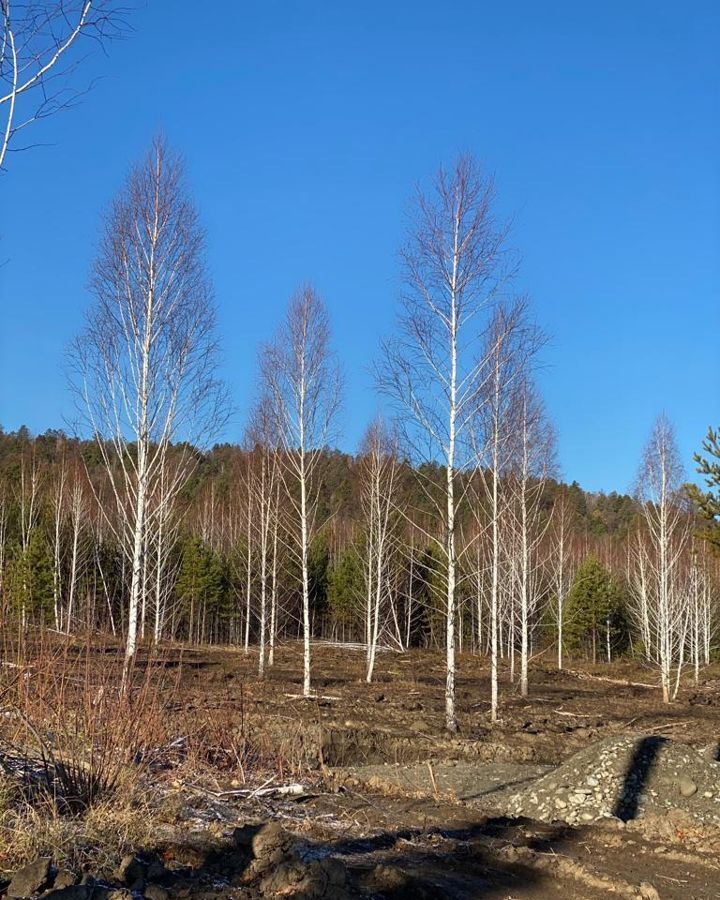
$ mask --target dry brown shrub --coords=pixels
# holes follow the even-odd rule
[[[121,672],[114,654],[101,645],[79,644],[67,641],[53,643],[39,639],[30,652],[5,665],[0,676],[0,702],[4,716],[0,725],[0,765],[22,783],[28,796],[49,793],[61,814],[81,814],[97,803],[107,801],[137,785],[167,742],[169,722],[164,710],[174,685],[168,683],[161,659],[148,659],[133,672],[127,690],[120,687]]]
[[[205,783],[215,787],[286,779],[291,771],[279,742],[264,726],[262,717],[255,715],[251,725],[245,713],[244,700],[227,696],[214,705],[191,708],[180,692],[182,661],[159,652],[139,656],[127,683],[122,685],[123,648],[109,640],[85,640],[38,634],[13,646],[5,645],[0,672],[0,868],[9,869],[40,855],[51,855],[57,865],[97,870],[112,868],[123,854],[139,848],[153,849],[162,825],[174,825],[189,795],[182,786]]]

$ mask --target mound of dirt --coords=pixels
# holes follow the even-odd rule
[[[626,821],[649,815],[664,815],[670,810],[682,810],[704,823],[720,823],[720,763],[707,752],[702,753],[688,746],[660,737],[621,736],[608,738],[573,755],[560,766],[508,798],[508,813],[547,821],[562,820],[575,825],[613,816]]]

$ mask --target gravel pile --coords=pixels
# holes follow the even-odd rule
[[[663,815],[672,809],[685,811],[702,823],[720,823],[720,763],[714,759],[713,747],[701,752],[687,746],[661,737],[626,736],[609,738],[579,752],[551,772],[541,777],[523,790],[508,797],[508,811],[514,815],[522,815],[548,821],[563,820],[573,824],[586,823],[613,816],[626,821],[649,815]]]

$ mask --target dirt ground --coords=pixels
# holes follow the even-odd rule
[[[314,646],[314,699],[301,699],[301,648],[291,643],[280,648],[275,665],[262,682],[255,677],[256,655],[233,651],[183,652],[182,693],[189,708],[225,710],[242,706],[248,727],[280,750],[291,772],[306,774],[307,793],[295,802],[229,801],[221,818],[260,822],[277,818],[299,837],[306,858],[341,858],[358,890],[375,897],[601,898],[613,893],[624,897],[720,898],[720,830],[715,822],[696,822],[679,803],[667,816],[608,820],[568,825],[559,811],[556,821],[542,821],[507,814],[509,793],[547,773],[579,751],[614,736],[667,739],[704,752],[706,758],[716,759],[720,728],[720,672],[705,670],[698,685],[689,678],[675,704],[664,706],[652,670],[628,663],[590,666],[577,661],[560,674],[549,662],[532,667],[530,697],[522,698],[503,672],[501,721],[491,725],[488,710],[489,683],[486,662],[466,655],[459,660],[458,695],[459,733],[451,735],[444,730],[444,675],[442,657],[432,653],[381,654],[374,684],[364,683],[362,652]]]
[[[255,752],[241,759],[241,771],[232,759],[196,783],[178,775],[170,752],[167,765],[152,776],[164,785],[179,813],[176,824],[158,832],[156,851],[179,868],[168,886],[168,897],[217,898],[265,897],[496,898],[500,900],[621,897],[711,900],[720,897],[720,771],[720,668],[704,671],[697,685],[689,675],[675,704],[663,705],[653,670],[627,662],[593,666],[573,660],[562,673],[543,657],[531,667],[530,697],[524,699],[503,669],[499,722],[489,722],[489,668],[484,660],[461,654],[458,663],[457,694],[458,733],[450,734],[444,729],[444,666],[438,652],[380,653],[373,684],[365,683],[363,651],[313,645],[313,698],[302,698],[302,653],[300,645],[288,642],[277,649],[275,665],[258,680],[256,650],[168,648],[162,652],[172,715],[205,721],[213,743],[241,728]],[[619,745],[659,748],[681,763],[670,779],[650,778],[653,758],[639,767],[642,777],[627,778],[640,801],[617,807],[636,811],[625,815],[580,813],[593,789],[558,782],[554,798],[554,771],[571,771],[575,753],[581,762],[575,777],[594,785],[594,747],[601,756],[616,738]],[[250,849],[233,845],[235,829],[258,828],[279,822],[291,837],[293,863],[280,880],[253,881]],[[272,789],[293,783],[303,786],[296,795],[272,795]],[[108,648],[96,651],[101,668],[118,655]],[[652,787],[655,804],[646,813],[641,794]],[[310,870],[323,876],[317,884],[301,880]],[[533,796],[537,785],[544,785],[545,798]]]
[[[302,659],[300,645],[286,644],[276,654],[276,663],[261,682],[256,676],[256,654],[232,650],[182,651],[183,679],[181,689],[187,707],[216,708],[244,706],[249,721],[272,733],[276,728],[291,745],[303,744],[310,762],[313,755],[327,767],[446,758],[488,760],[556,765],[574,752],[613,734],[661,734],[700,748],[720,740],[720,667],[703,671],[698,686],[688,677],[675,704],[663,705],[654,670],[624,662],[592,666],[574,661],[561,673],[550,664],[536,664],[531,671],[530,696],[524,699],[502,671],[500,721],[489,722],[489,670],[484,659],[464,654],[459,658],[457,684],[458,734],[450,735],[444,729],[444,668],[441,654],[422,652],[380,654],[373,683],[365,683],[363,653],[316,645],[313,649],[313,689],[316,699],[302,700]]]

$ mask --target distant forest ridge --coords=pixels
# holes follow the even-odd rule
[[[638,521],[638,502],[631,494],[618,492],[586,491],[576,481],[568,482],[546,477],[543,481],[543,506],[550,510],[558,494],[565,494],[573,512],[572,519],[574,529],[578,534],[624,538]],[[26,426],[9,432],[0,427],[0,476],[5,483],[10,483],[17,476],[23,452],[33,451],[39,465],[48,467],[48,471],[58,464],[63,454],[79,453],[90,476],[101,475],[103,463],[96,440],[68,436],[62,429],[51,429],[34,436]],[[359,518],[361,514],[358,463],[360,455],[334,449],[324,449],[319,466],[320,490],[320,519],[327,518],[335,514],[348,519]],[[252,451],[240,444],[225,442],[216,444],[208,452],[190,448],[197,460],[194,472],[183,492],[186,503],[196,499],[212,484],[220,498],[230,491],[233,480]],[[427,512],[427,499],[418,488],[416,478],[406,477],[402,484],[412,506],[419,512]],[[441,480],[443,467],[422,462],[418,468],[427,474],[428,480]],[[410,464],[406,462],[406,476],[410,475]]]

